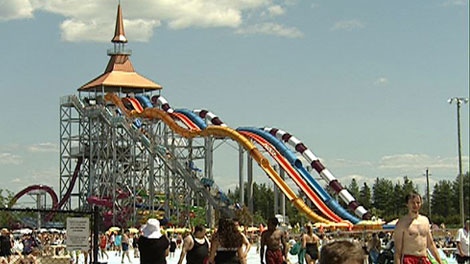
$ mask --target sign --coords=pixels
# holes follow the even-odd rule
[[[89,218],[72,217],[68,217],[66,224],[66,242],[67,250],[72,251],[77,250],[88,251],[90,248],[89,240],[90,238],[90,222]]]

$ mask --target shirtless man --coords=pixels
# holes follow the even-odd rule
[[[427,217],[419,214],[419,211],[422,205],[422,198],[417,192],[411,192],[406,197],[406,201],[408,210],[408,214],[400,218],[395,227],[394,236],[395,249],[394,262],[396,264],[431,264],[427,257],[427,248],[439,264],[443,263],[435,246],[432,235],[430,231],[430,224]]]
[[[261,245],[260,252],[261,264],[281,264],[287,260],[287,250],[288,250],[285,232],[276,228],[279,223],[277,218],[270,218],[268,221],[268,229],[261,234]],[[266,255],[265,252],[265,245],[266,247]]]

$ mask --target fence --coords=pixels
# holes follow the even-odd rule
[[[101,221],[97,209],[85,211],[59,210],[35,209],[0,208],[0,226],[2,230],[0,238],[0,264],[8,263],[13,264],[29,263],[34,264],[79,264],[98,263],[98,234],[101,226]],[[10,244],[11,248],[10,252],[1,252],[4,244]]]

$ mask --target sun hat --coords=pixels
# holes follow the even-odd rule
[[[147,222],[142,229],[142,234],[144,237],[156,239],[160,238],[162,235],[160,225],[160,221],[154,218],[150,218]]]

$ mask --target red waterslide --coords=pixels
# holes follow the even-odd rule
[[[307,196],[320,211],[324,215],[330,220],[336,222],[343,222],[343,220],[327,207],[308,185],[299,174],[283,156],[267,141],[263,138],[253,133],[245,131],[238,131],[243,135],[254,140],[264,148],[280,165],[294,181],[299,188],[304,192],[305,192]]]
[[[57,195],[51,187],[43,185],[33,185],[29,186],[17,193],[9,203],[9,209],[16,203],[19,198],[28,193],[33,191],[40,190],[46,191],[52,199],[52,210],[59,210],[69,199],[79,173],[81,165],[83,161],[83,157],[79,157],[70,183],[68,189],[63,197],[59,202]],[[56,213],[52,212],[46,216],[45,220],[50,221]]]

